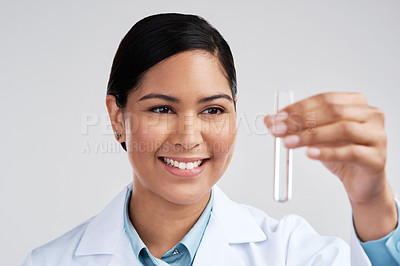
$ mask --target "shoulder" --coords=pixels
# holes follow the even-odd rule
[[[60,265],[60,261],[67,257],[72,258],[81,239],[88,225],[93,218],[90,218],[84,222],[67,232],[55,239],[31,251],[31,252],[28,256],[24,265]]]
[[[310,235],[319,235],[306,220],[302,217],[298,215],[294,214],[290,214],[286,215],[279,219],[275,219],[262,210],[250,205],[239,203],[234,202],[238,207],[249,213],[263,231],[268,236],[272,234],[280,234],[281,236],[285,235],[287,237],[292,234],[297,230],[302,230]]]
[[[263,231],[268,235],[274,234],[278,234],[281,236],[290,237],[294,238],[295,237],[304,239],[309,238],[314,240],[320,238],[320,239],[336,241],[337,242],[346,245],[345,241],[337,237],[323,236],[316,232],[313,227],[309,224],[307,220],[300,216],[295,214],[290,214],[286,215],[279,219],[273,218],[267,214],[262,210],[255,207],[244,204],[239,203],[235,203],[241,208],[250,214]]]
[[[275,233],[280,231],[286,233],[291,232],[297,228],[302,227],[307,228],[311,231],[315,232],[305,219],[298,215],[294,214],[290,214],[286,215],[279,220],[272,217],[262,210],[253,206],[241,203],[236,202],[232,200],[218,187],[215,188],[216,199],[216,203],[218,212],[224,214],[224,216],[228,216],[230,221],[237,220],[247,217],[246,221],[249,224],[260,227],[264,233],[268,236],[269,233]],[[250,220],[255,222],[249,223]]]
[[[110,256],[89,256],[92,255],[112,255],[116,250],[124,231],[123,222],[123,209],[126,195],[128,187],[126,187],[99,213],[52,241],[33,250],[28,256],[23,265],[102,265],[106,264]],[[90,257],[98,257],[96,259]]]
[[[222,229],[229,235],[229,239],[234,238],[230,235],[252,232],[261,232],[265,237],[250,241],[241,241],[239,245],[234,245],[237,254],[241,254],[242,259],[252,265],[264,265],[272,260],[277,265],[283,264],[292,265],[323,265],[349,265],[350,251],[349,247],[346,242],[337,237],[319,235],[306,220],[299,215],[291,214],[285,216],[280,219],[274,219],[263,211],[255,207],[235,202],[230,199],[219,191],[219,202],[223,202],[223,206],[218,207],[220,213],[226,212],[227,209],[231,209],[231,215],[227,214],[230,218],[225,221],[221,219],[225,227],[233,228],[232,224],[237,224],[236,230],[230,230]],[[219,215],[220,218],[226,215]],[[273,258],[270,254],[274,254]]]

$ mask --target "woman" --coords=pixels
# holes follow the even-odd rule
[[[232,156],[236,137],[235,117],[236,113],[236,77],[232,54],[228,45],[218,31],[200,17],[180,14],[161,14],[145,18],[134,25],[122,41],[114,59],[107,91],[106,103],[116,139],[127,152],[133,171],[133,184],[129,185],[100,213],[59,238],[33,251],[27,258],[23,265],[350,265],[350,250],[345,242],[336,238],[320,236],[300,217],[289,215],[277,222],[259,210],[233,202],[215,185],[228,166]],[[400,234],[397,228],[398,214],[393,194],[385,175],[386,138],[383,126],[383,115],[381,111],[369,106],[362,95],[351,93],[328,93],[315,96],[287,107],[276,116],[267,116],[265,122],[275,135],[283,137],[286,146],[293,148],[308,146],[308,157],[319,160],[343,182],[352,206],[355,231],[352,235],[351,258],[354,265],[368,265],[371,261],[378,265],[396,265],[400,260],[395,247]],[[309,112],[318,112],[316,134],[301,134],[306,128],[301,117]],[[295,112],[297,119],[290,119]],[[371,241],[385,237],[380,241]]]

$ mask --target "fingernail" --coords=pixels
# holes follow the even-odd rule
[[[280,122],[286,120],[288,117],[288,113],[286,112],[279,112],[274,116],[273,117],[273,122]]]
[[[285,134],[287,130],[287,125],[282,123],[283,124],[274,124],[272,127],[272,133],[275,134]]]
[[[264,122],[268,128],[269,127],[272,125],[272,120],[271,119],[272,117],[267,115],[267,116],[264,117]]]
[[[299,142],[300,141],[300,137],[297,135],[290,135],[292,136],[288,136],[283,139],[284,144],[288,147],[292,147],[296,146]]]
[[[316,148],[308,148],[306,152],[308,156],[313,157],[317,157],[319,156],[321,152],[320,149]]]

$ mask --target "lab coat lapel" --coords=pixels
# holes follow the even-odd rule
[[[126,188],[121,192],[97,215],[90,220],[75,252],[76,256],[84,255],[107,254],[114,254],[115,251],[124,232],[123,217],[123,211],[125,196],[126,198],[127,188]]]
[[[135,255],[133,251],[129,240],[126,234],[124,233],[122,237],[119,245],[111,261],[108,265],[109,266],[120,266],[124,265],[135,266],[142,266],[142,265],[138,260]]]
[[[110,266],[131,265],[141,265],[139,261],[136,258],[132,250],[131,245],[124,231],[123,212],[124,203],[128,188],[127,186],[123,191],[118,194],[102,211],[89,222],[75,253],[76,256],[82,256],[93,255],[97,262],[97,265],[104,265],[103,262]],[[110,255],[111,261],[108,257],[103,255]],[[106,263],[107,259],[109,262]]]
[[[207,228],[195,257],[193,264],[193,266],[204,266],[208,265],[229,266],[244,266],[244,263],[231,247],[217,224],[214,218],[215,217],[211,217]]]
[[[234,246],[246,243],[264,241],[268,239],[252,216],[245,210],[232,201],[216,186],[214,188],[214,204],[209,223],[205,232],[194,261],[194,266],[212,265],[241,266],[245,265],[244,261],[240,258]]]
[[[214,186],[215,198],[212,213],[219,227],[219,230],[221,230],[230,244],[235,244],[255,242],[263,241],[267,239],[267,237],[253,216],[244,208],[237,203],[228,198],[218,186]]]

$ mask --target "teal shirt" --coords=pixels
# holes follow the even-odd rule
[[[128,206],[132,191],[132,187],[130,187],[125,200],[124,213],[124,227],[131,244],[133,251],[137,258],[143,265],[150,266],[166,265],[181,266],[187,266],[192,265],[195,256],[210,218],[212,209],[214,196],[213,193],[213,189],[211,189],[211,194],[210,199],[204,211],[196,223],[181,241],[159,259],[153,256],[143,242],[129,219],[128,210]]]
[[[373,266],[374,265],[378,265],[391,266],[400,265],[400,234],[399,223],[394,231],[386,236],[380,239],[366,242],[361,242],[361,245],[369,258]],[[398,200],[396,198],[396,202],[398,213],[398,218],[400,213],[400,209]]]

